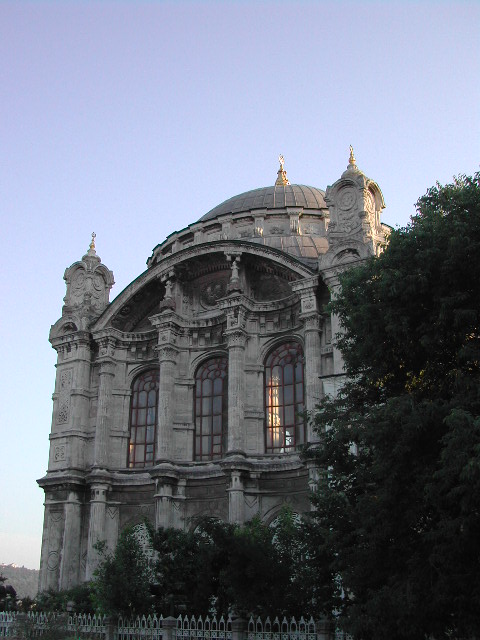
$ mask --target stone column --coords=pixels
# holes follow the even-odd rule
[[[105,521],[107,501],[107,493],[109,486],[107,483],[99,483],[95,482],[91,486],[90,515],[88,535],[87,560],[86,573],[86,581],[92,579],[93,573],[100,559],[98,553],[94,547],[99,542],[105,540]]]
[[[159,397],[157,423],[157,432],[156,455],[156,460],[171,460],[173,456],[173,421],[174,399],[176,360],[178,352],[175,348],[168,346],[158,347],[159,365]]]
[[[110,358],[105,358],[100,361],[97,420],[95,437],[94,460],[94,467],[107,468],[109,459],[109,435],[113,382],[115,371],[115,362]]]
[[[332,344],[333,344],[333,373],[336,375],[341,375],[345,373],[343,356],[336,346],[336,335],[341,332],[341,329],[338,316],[332,313],[331,318]],[[331,297],[333,300],[340,291],[340,284],[337,274],[327,279],[326,282],[331,292]]]
[[[78,497],[77,491],[73,489],[68,492],[68,499],[64,506],[64,530],[59,583],[60,589],[67,589],[71,588],[79,583],[79,553],[81,538],[81,512],[82,504]]]
[[[187,481],[184,477],[177,480],[176,493],[172,500],[172,507],[171,511],[172,515],[172,519],[171,526],[178,529],[183,529],[184,527],[185,512],[186,492]]]
[[[227,453],[244,452],[245,448],[245,429],[244,418],[245,396],[245,356],[246,334],[244,330],[239,328],[234,328],[227,331],[226,335],[228,343],[228,434]]]
[[[167,305],[163,305],[165,300],[161,302],[164,307],[160,313],[149,318],[158,331],[158,343],[156,347],[159,364],[159,397],[157,423],[156,462],[172,460],[173,454],[173,423],[175,396],[175,385],[176,365],[179,351],[176,345],[178,337],[180,317]]]
[[[155,501],[155,526],[158,530],[159,527],[169,527],[173,526],[172,502],[173,490],[173,479],[162,477],[156,480],[156,492],[154,497]]]
[[[74,372],[73,387],[71,393],[71,405],[72,425],[73,429],[84,431],[88,426],[90,399],[91,355],[90,344],[90,335],[83,331],[76,339],[77,352],[74,367]]]
[[[294,283],[292,288],[300,295],[301,303],[301,310],[300,317],[304,327],[304,356],[305,360],[304,375],[305,410],[309,413],[313,412],[322,397],[322,387],[320,379],[321,371],[321,342],[320,338],[321,326],[321,319],[319,311],[317,298],[318,278],[314,277]],[[313,434],[311,424],[308,422],[307,433],[307,440],[312,442]]]
[[[64,520],[64,513],[57,501],[52,499],[52,491],[61,490],[61,487],[50,486],[50,490],[45,490],[45,507],[44,526],[41,556],[41,563],[39,583],[39,589],[44,590],[51,589],[58,590],[59,586],[59,564],[63,534]]]
[[[244,487],[242,473],[240,470],[232,469],[230,476],[230,484],[228,489],[229,503],[229,523],[241,524],[245,522],[245,508]]]
[[[320,329],[320,317],[317,311],[310,313],[301,315],[304,325],[305,347],[305,387],[306,397],[305,399],[307,412],[313,411],[320,400],[322,396],[321,386],[319,377],[321,373],[321,352]]]

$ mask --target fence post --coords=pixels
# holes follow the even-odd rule
[[[116,631],[118,626],[118,620],[112,616],[105,616],[105,640],[115,640]]]
[[[7,619],[6,621],[5,636],[8,636],[12,638],[21,638],[24,633],[27,634],[29,630],[27,629],[28,621],[28,617],[26,613],[20,612],[16,614],[16,616],[11,618],[11,622]],[[5,612],[6,614],[9,612]]]
[[[167,616],[169,617],[164,618],[162,622],[162,628],[164,632],[163,635],[163,640],[176,640],[176,633],[177,619],[172,616]]]
[[[232,621],[232,640],[244,640],[246,634],[247,628],[247,620],[241,618],[237,618]]]

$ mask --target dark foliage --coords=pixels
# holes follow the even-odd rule
[[[34,609],[38,611],[53,612],[63,612],[67,611],[67,605],[72,606],[76,612],[87,613],[94,613],[94,608],[91,595],[91,587],[90,583],[83,583],[70,589],[58,591],[51,589],[38,593],[31,606],[28,607],[28,600],[24,599],[24,603],[23,610]]]
[[[117,615],[132,616],[150,611],[152,600],[150,592],[150,585],[152,581],[152,572],[147,559],[138,541],[132,528],[126,528],[121,533],[115,550],[112,554],[107,552],[103,543],[97,545],[98,550],[104,558],[95,572],[95,578],[92,584],[92,597],[96,609],[104,613]]]
[[[316,496],[318,528],[334,579],[329,606],[338,611],[342,625],[360,639],[382,640],[469,637],[480,634],[480,175],[458,178],[452,185],[434,187],[417,202],[417,213],[408,227],[393,231],[383,255],[345,273],[341,279],[341,292],[330,306],[339,317],[343,333],[338,339],[349,381],[336,399],[323,402],[314,420],[322,444],[310,453],[325,471]]]
[[[319,567],[324,567],[322,545],[312,545],[312,540],[319,533],[308,521],[296,522],[289,510],[285,509],[280,515],[275,528],[269,527],[256,518],[242,526],[235,525],[208,518],[201,520],[194,531],[184,532],[173,529],[159,529],[154,536],[154,546],[159,555],[158,560],[155,590],[156,609],[177,614],[183,610],[202,615],[206,612],[267,615],[316,615],[323,610],[323,590],[328,582]]]

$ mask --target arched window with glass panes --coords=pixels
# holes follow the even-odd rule
[[[227,444],[228,422],[228,361],[226,357],[214,357],[201,364],[197,370],[195,377],[195,431],[194,460],[199,461],[208,461],[222,458],[226,454]]]
[[[149,370],[136,377],[133,383],[130,410],[130,435],[127,464],[129,468],[140,468],[153,466],[155,457],[156,429],[158,405],[159,374],[158,370]]]
[[[265,417],[266,453],[284,453],[293,452],[300,445],[305,444],[305,422],[302,414],[304,410],[304,360],[302,346],[297,342],[291,341],[278,346],[269,353],[265,363]]]

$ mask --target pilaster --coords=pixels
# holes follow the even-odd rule
[[[60,589],[69,589],[75,586],[79,583],[79,553],[81,538],[81,517],[82,503],[78,496],[78,491],[74,488],[69,488],[68,493],[67,500],[64,505],[64,525],[63,542],[61,558],[59,586]]]
[[[158,355],[159,369],[159,401],[157,421],[156,461],[167,461],[173,459],[174,439],[173,425],[175,400],[175,381],[179,351],[177,345],[182,325],[181,317],[175,313],[173,309],[166,306],[160,313],[150,318],[151,323],[155,326],[158,332],[158,342],[155,349]]]
[[[304,353],[305,365],[304,369],[305,379],[305,407],[308,413],[312,413],[322,397],[322,387],[320,379],[321,371],[321,337],[322,323],[317,294],[319,280],[317,276],[292,283],[292,289],[299,295],[301,302],[301,311],[300,316],[304,329]],[[308,426],[307,440],[312,442],[313,436],[312,428],[309,421]]]
[[[183,528],[183,523],[178,514],[177,504],[175,504],[175,496],[178,479],[178,475],[174,466],[169,463],[160,463],[157,467],[153,468],[150,475],[155,480],[155,493],[154,497],[155,503],[155,527],[170,527]],[[185,487],[185,483],[183,483],[183,490]]]
[[[100,561],[100,556],[95,546],[98,543],[105,540],[105,520],[107,504],[107,494],[110,486],[108,482],[94,480],[91,485],[90,516],[89,520],[88,539],[87,553],[86,576],[87,581],[92,579],[94,572]]]
[[[229,501],[229,523],[242,524],[245,522],[245,501],[244,490],[243,475],[241,471],[233,469],[230,474],[230,481],[228,489],[227,489]]]
[[[331,329],[333,353],[333,374],[337,376],[345,374],[344,361],[341,353],[336,344],[336,336],[341,332],[341,328],[338,316],[332,313],[331,316]],[[342,270],[335,269],[331,269],[323,275],[325,282],[329,288],[332,300],[337,296],[340,291],[341,287],[339,279],[339,274]]]
[[[245,309],[241,303],[242,295],[233,296],[225,310],[227,319],[227,327],[225,332],[228,348],[228,434],[227,453],[244,452],[245,448],[245,431],[244,424],[246,379],[245,378],[245,350],[247,339],[245,315]]]
[[[105,338],[100,342],[99,367],[99,382],[97,416],[95,437],[94,460],[94,466],[100,468],[107,468],[109,461],[109,442],[113,383],[115,372],[115,360],[113,359],[115,344],[114,338]]]

